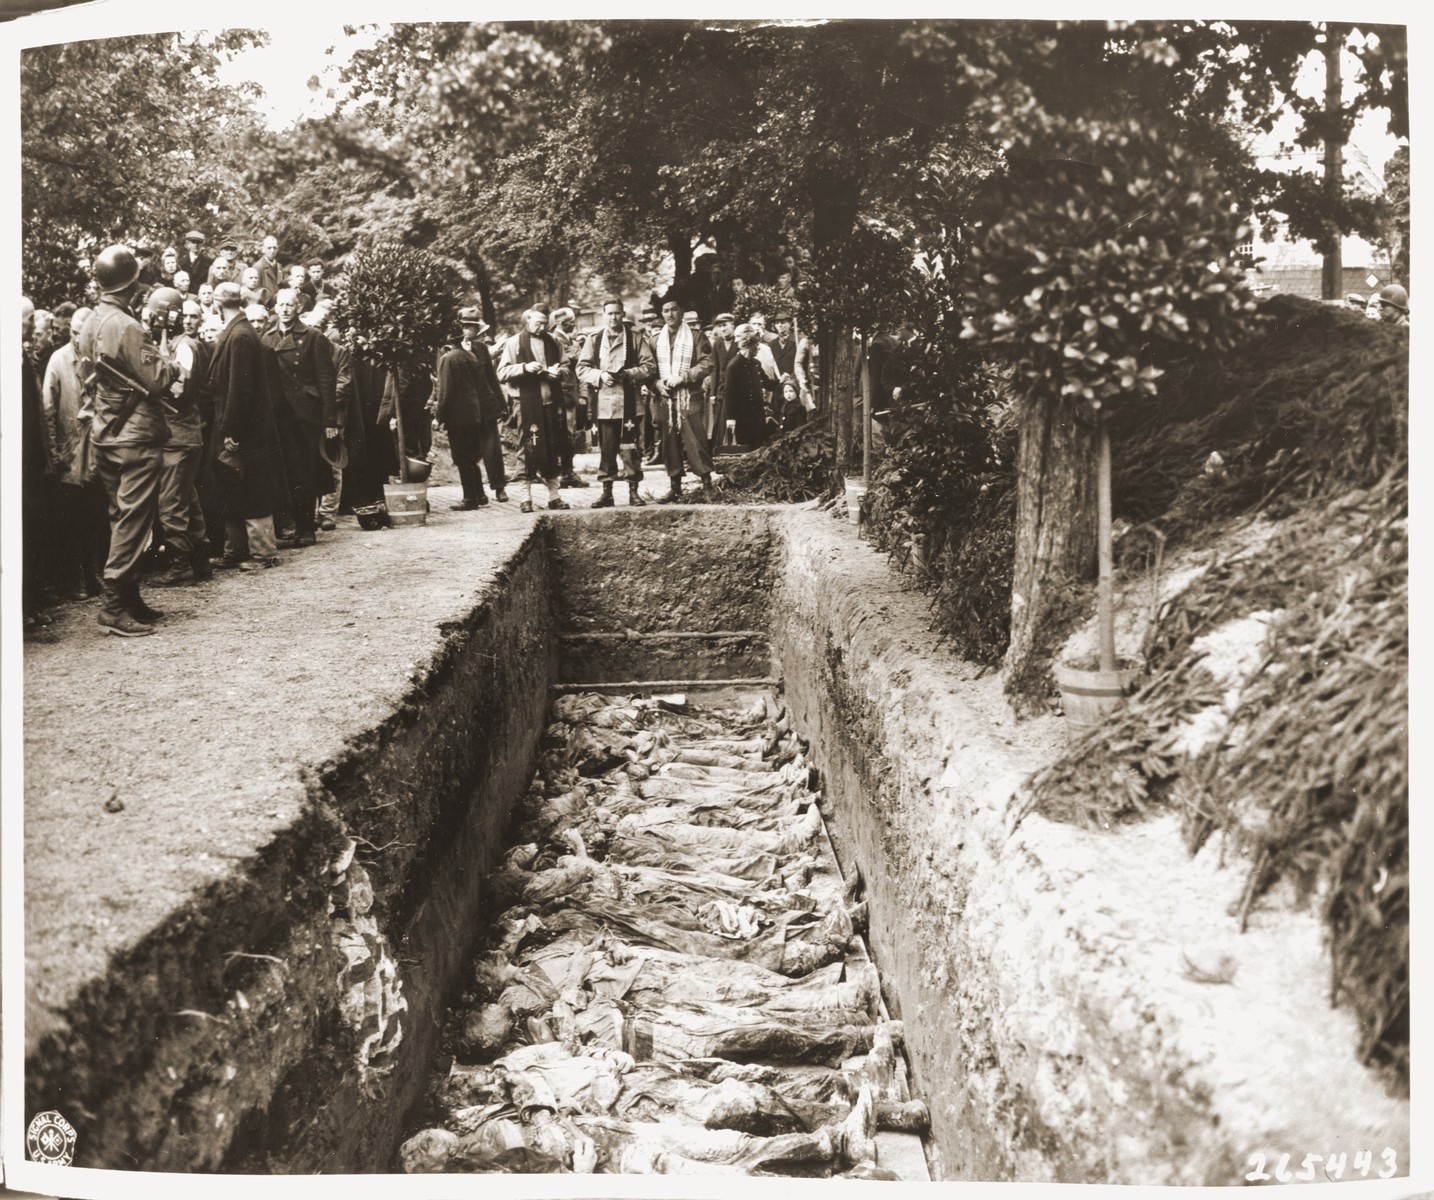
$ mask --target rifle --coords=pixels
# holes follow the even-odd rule
[[[169,436],[167,423],[164,419],[165,414],[177,415],[178,410],[168,403],[161,394],[151,393],[145,384],[130,374],[123,365],[109,355],[102,354],[93,363],[87,357],[83,362],[91,369],[85,379],[87,389],[98,376],[103,375],[111,385],[128,391],[129,395],[103,433],[108,437],[117,436],[143,399],[152,398],[158,401],[161,407],[161,423],[165,426],[164,439]]]

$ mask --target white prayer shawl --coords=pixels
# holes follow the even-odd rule
[[[656,340],[655,350],[658,366],[658,378],[662,380],[682,375],[691,368],[695,352],[695,343],[691,329],[685,323],[679,326],[676,339],[672,338],[670,330],[665,324]],[[685,384],[671,390],[673,397],[684,402],[692,389]]]

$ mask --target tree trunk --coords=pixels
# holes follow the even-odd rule
[[[823,370],[823,384],[830,387],[829,407],[835,450],[833,487],[836,492],[844,490],[844,481],[853,464],[854,420],[854,399],[860,387],[861,356],[858,343],[854,342],[849,329],[838,329],[832,333],[830,354],[825,360]]]
[[[824,324],[819,331],[818,341],[821,355],[821,374],[819,392],[820,411],[829,423],[836,449],[832,483],[833,494],[841,495],[850,465],[853,439],[853,400],[858,387],[859,355],[849,328],[831,328]],[[816,179],[810,193],[813,209],[813,252],[819,256],[823,250],[847,236],[855,226],[860,196],[859,183],[854,180],[823,176]]]
[[[692,246],[690,238],[686,230],[676,231],[669,231],[667,238],[668,247],[674,258],[674,291],[678,294],[685,294],[685,285],[691,275],[692,261]]]
[[[1099,665],[1100,671],[1113,672],[1117,669],[1115,644],[1113,542],[1111,492],[1111,458],[1108,420],[1103,413],[1098,433],[1097,508],[1098,570],[1097,621]]]
[[[496,328],[497,324],[491,289],[491,284],[485,260],[477,250],[470,250],[465,255],[465,261],[475,275],[479,302],[483,319],[490,327]]]
[[[1007,684],[1022,677],[1036,664],[1042,649],[1037,643],[1042,619],[1073,580],[1091,578],[1095,564],[1097,541],[1097,435],[1092,424],[1077,422],[1069,405],[1027,399],[1022,406],[1017,471],[1017,512],[1010,643],[1003,668]]]
[[[1340,211],[1343,191],[1343,125],[1338,116],[1343,105],[1341,59],[1345,38],[1344,27],[1332,23],[1327,25],[1324,49],[1325,75],[1325,116],[1330,124],[1324,141],[1323,186],[1327,226],[1322,272],[1322,298],[1326,300],[1342,299],[1343,293],[1342,237],[1337,215]]]

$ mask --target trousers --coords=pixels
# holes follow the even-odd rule
[[[450,448],[455,466],[459,473],[464,499],[473,500],[484,493],[480,463],[486,473],[488,486],[495,491],[505,490],[506,480],[499,429],[496,421],[485,421],[474,424],[450,426],[448,431]]]
[[[714,468],[705,429],[706,415],[701,405],[695,404],[687,410],[677,424],[673,424],[670,404],[664,402],[664,419],[660,427],[662,460],[669,477],[681,477],[684,469],[684,457],[689,468],[699,476],[712,474]]]
[[[248,555],[257,560],[277,558],[277,547],[273,516],[225,521],[225,557],[232,561],[245,558],[246,546]]]
[[[127,445],[94,445],[95,473],[102,483],[108,503],[110,526],[110,547],[103,574],[106,583],[123,585],[139,579],[141,557],[146,548],[156,515],[164,452],[160,446]]]
[[[636,485],[643,477],[642,461],[644,448],[639,420],[637,429],[629,431],[629,439],[636,444],[624,450],[622,446],[624,421],[620,418],[614,419],[600,419],[596,422],[600,454],[599,479],[603,484],[624,479]]]
[[[166,542],[187,559],[206,544],[206,526],[196,483],[203,452],[202,445],[171,445],[163,449],[158,503],[160,523]]]

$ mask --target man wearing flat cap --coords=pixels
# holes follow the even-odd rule
[[[185,247],[181,252],[180,267],[188,273],[192,290],[197,292],[199,286],[208,282],[212,258],[203,252],[204,234],[197,230],[190,230],[185,236]]]
[[[507,406],[488,347],[480,338],[488,328],[477,307],[465,307],[458,313],[463,337],[459,345],[448,350],[439,361],[435,391],[435,425],[448,431],[450,450],[462,484],[463,498],[451,506],[456,511],[471,510],[488,504],[479,465],[481,460],[496,500],[507,501],[499,424],[506,416]]]
[[[723,386],[726,368],[737,351],[734,334],[736,322],[732,312],[719,312],[714,319],[712,343],[713,351],[713,373],[703,384],[708,391],[711,408],[711,417],[708,430],[710,445],[719,446],[725,438],[725,418],[723,406]]]
[[[639,391],[642,384],[654,378],[657,369],[652,347],[641,332],[625,327],[622,302],[614,297],[603,304],[604,330],[589,337],[578,359],[578,375],[582,382],[592,388],[596,398],[595,416],[600,450],[599,478],[604,492],[593,507],[614,507],[613,486],[617,479],[627,480],[630,506],[643,506],[638,487],[642,477],[642,429]]]

